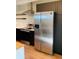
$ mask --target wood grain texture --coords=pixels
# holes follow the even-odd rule
[[[41,4],[37,4],[37,8],[36,6],[37,12],[48,11],[54,11],[58,14],[61,14],[62,12],[62,2],[60,1],[57,1],[53,2],[45,3]]]
[[[21,43],[17,41],[16,44],[16,48],[19,48],[24,47],[24,44]]]
[[[20,46],[21,48],[23,44],[25,48],[25,59],[62,59],[62,56],[58,54],[50,55],[47,54],[36,50],[34,47],[34,46],[27,45],[23,43],[19,42],[16,43],[22,45]]]
[[[50,55],[47,54],[39,51],[34,48],[34,46],[26,45],[25,46],[25,55],[26,59],[62,59],[62,56],[58,54]]]

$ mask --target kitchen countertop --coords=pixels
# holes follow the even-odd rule
[[[21,28],[17,28],[15,29],[20,29],[22,31],[29,32],[30,31],[34,31],[34,29],[27,29]]]

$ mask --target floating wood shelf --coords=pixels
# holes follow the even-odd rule
[[[16,15],[16,19],[27,19],[27,15]]]

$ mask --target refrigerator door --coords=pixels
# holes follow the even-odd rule
[[[36,13],[34,14],[35,26],[35,36],[34,45],[37,50],[40,50],[40,46],[41,42],[40,41],[41,37],[40,24],[40,13]]]
[[[41,28],[40,26],[41,34],[41,51],[42,51],[49,54],[53,54],[53,24],[54,16],[54,12],[50,11],[51,12],[42,12],[41,15]]]

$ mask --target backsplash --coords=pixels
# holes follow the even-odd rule
[[[16,19],[16,28],[27,28],[28,26],[28,24],[34,24],[34,21],[32,16],[30,15],[25,19]]]

